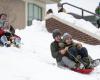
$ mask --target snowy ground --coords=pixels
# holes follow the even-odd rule
[[[45,27],[45,22],[43,21],[44,22],[37,21],[33,21],[33,22],[32,26],[26,27],[26,29],[19,31],[21,30],[17,30],[16,33],[17,34],[22,38],[22,45],[20,49],[13,47],[8,48],[4,47],[0,47],[0,80],[84,80],[100,80],[100,66],[96,67],[94,71],[90,74],[88,75],[77,73],[68,69],[66,69],[58,68],[56,65],[56,61],[51,57],[50,48],[50,44],[53,40],[52,35],[49,33],[47,31]],[[89,45],[82,43],[88,50],[89,54],[91,55],[93,59],[100,58],[100,45],[96,45],[96,46]],[[84,0],[86,3],[91,2],[90,6],[94,6],[98,5],[99,0]],[[90,7],[83,6],[83,4],[84,3],[76,1],[68,0],[69,1],[73,3],[75,3],[75,5],[80,5],[84,7],[88,8]],[[77,22],[77,25],[85,22],[82,20]],[[96,31],[96,30],[92,25],[91,32],[92,30]],[[94,11],[94,8],[90,9],[90,10]],[[55,12],[57,10],[55,6]],[[94,3],[96,5],[91,5]],[[66,0],[62,0],[65,1],[67,1]],[[79,1],[83,1],[81,0],[79,0]],[[86,22],[85,26],[87,24]],[[89,26],[88,29],[90,29]],[[51,5],[50,7],[52,7]],[[89,25],[90,23],[87,25]],[[85,5],[85,2],[84,4]]]
[[[25,29],[20,31],[18,29],[15,33],[22,37],[22,47],[19,49],[18,49],[14,47],[7,48],[5,47],[0,47],[0,80],[68,80],[76,80],[74,79],[81,80],[100,80],[100,66],[97,67],[91,74],[87,75],[82,74],[78,73],[75,72],[68,69],[62,69],[57,67],[56,64],[55,60],[51,57],[50,48],[50,43],[53,41],[52,36],[51,34],[47,32],[45,26],[44,22],[37,21],[33,21],[33,25]],[[100,58],[99,51],[100,49],[100,45],[96,46],[89,45],[85,44],[83,44],[84,46],[88,48],[89,54],[94,58],[92,59]]]

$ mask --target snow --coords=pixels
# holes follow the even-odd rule
[[[51,17],[52,15],[57,17],[72,24],[75,26],[79,27],[86,30],[88,29],[88,31],[93,33],[99,36],[100,36],[100,30],[97,28],[95,28],[97,27],[92,24],[91,23],[91,22],[83,20],[84,19],[75,19],[72,15],[64,13],[65,12],[60,12],[62,13],[58,13],[50,14]],[[48,14],[48,16],[49,16],[49,15]]]
[[[0,47],[0,80],[62,80],[67,80],[65,79],[74,80],[74,79],[81,80],[83,79],[88,80],[100,80],[100,66],[96,67],[92,74],[87,75],[85,75],[78,73],[77,73],[68,69],[58,68],[56,65],[56,61],[51,56],[50,47],[50,43],[53,41],[52,34],[47,32],[46,28],[45,27],[45,21],[40,22],[40,21],[33,20],[33,25],[31,26],[26,27],[26,29],[22,30],[16,30],[16,34],[18,34],[22,39],[22,47],[20,49],[13,47],[5,48],[7,47]],[[99,52],[100,46],[100,45],[96,46],[88,45],[83,43],[84,46],[87,47],[90,54],[93,58],[93,59],[100,58]],[[91,50],[92,48],[92,52]]]
[[[86,10],[88,10],[94,13],[95,13],[95,9],[99,4],[100,0],[61,0],[61,3],[64,3],[66,2],[71,4],[77,6]],[[65,3],[64,8],[66,9],[66,12],[70,12],[75,13],[81,15],[82,15],[82,11],[73,7],[66,4]],[[58,8],[57,9],[57,4],[51,4],[47,5],[47,10],[51,8],[52,8],[54,12],[57,12]],[[84,15],[91,15],[91,14],[84,12]]]
[[[81,80],[100,80],[100,66],[96,67],[94,71],[90,74],[88,75],[82,74],[72,71],[68,69],[60,68],[57,67],[55,59],[52,58],[50,50],[50,45],[53,40],[52,35],[52,34],[47,32],[45,24],[45,21],[39,21],[33,20],[32,24],[31,26],[27,26],[25,29],[21,30],[16,30],[16,34],[20,36],[22,38],[21,47],[22,48],[18,48],[11,46],[13,47],[6,48],[8,47],[0,47],[0,80],[76,80],[74,79]],[[72,17],[73,16],[67,15],[69,17],[64,18],[64,16],[62,16],[62,19],[68,20],[65,18],[67,18],[73,23],[76,25],[81,26],[79,25],[86,26],[91,26],[87,28],[92,32],[98,32],[99,35],[99,30],[98,30],[90,23],[83,20],[77,20]],[[89,54],[93,59],[100,58],[100,54],[99,56],[100,50],[100,45],[95,45],[95,46],[82,43],[88,50]],[[64,15],[64,13],[60,13],[62,14],[58,14],[58,18],[59,16],[60,15]],[[68,0],[70,1],[72,0]],[[83,0],[79,0],[81,1]],[[73,0],[72,2],[74,2]],[[93,0],[91,1],[92,2]],[[98,0],[95,0],[96,1]]]

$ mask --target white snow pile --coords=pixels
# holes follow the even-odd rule
[[[91,74],[87,75],[82,74],[72,71],[68,69],[57,68],[55,59],[52,58],[50,50],[50,44],[53,40],[51,33],[48,33],[45,27],[45,21],[42,21],[42,22],[34,20],[32,26],[27,26],[26,29],[22,30],[17,30],[16,33],[17,34],[22,38],[22,47],[18,49],[19,48],[12,47],[8,48],[4,47],[0,47],[0,80],[76,80],[74,79],[81,80],[100,80],[100,66],[96,67],[94,71]],[[93,59],[100,58],[99,51],[100,53],[100,45],[96,46],[89,45],[85,44],[83,44],[88,50],[90,55],[91,55]]]

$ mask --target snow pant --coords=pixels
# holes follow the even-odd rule
[[[80,58],[88,57],[88,52],[86,48],[84,47],[80,48],[82,49],[77,49],[78,54],[82,57]]]
[[[0,39],[0,46],[3,46],[3,44],[1,40],[1,37]]]
[[[14,41],[15,45],[20,45],[21,43],[21,38],[19,36],[15,35],[14,36]]]
[[[84,47],[80,48],[82,49],[77,49],[76,47],[73,47],[69,48],[68,52],[69,51],[68,55],[67,55],[70,60],[71,58],[71,60],[76,62],[76,59],[78,55],[82,58],[81,59],[85,57],[88,57],[88,53],[86,48]]]
[[[65,56],[61,58],[63,59],[59,62],[57,62],[58,66],[66,66],[70,68],[75,68],[76,63],[68,58],[68,57]]]

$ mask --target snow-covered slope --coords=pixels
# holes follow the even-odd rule
[[[46,31],[45,25],[44,22],[37,21],[33,21],[33,25],[26,28],[26,29],[19,31],[21,30],[17,30],[16,34],[18,34],[22,39],[22,47],[19,49],[18,49],[14,47],[7,48],[5,47],[0,47],[0,80],[67,80],[76,80],[74,79],[81,80],[100,80],[100,66],[96,67],[92,74],[86,75],[80,74],[67,69],[57,68],[55,60],[51,57],[50,48],[50,44],[53,40],[52,35]],[[95,46],[83,44],[84,46],[88,48],[89,54],[94,58],[92,59],[100,58],[99,52],[100,48],[100,46]]]

